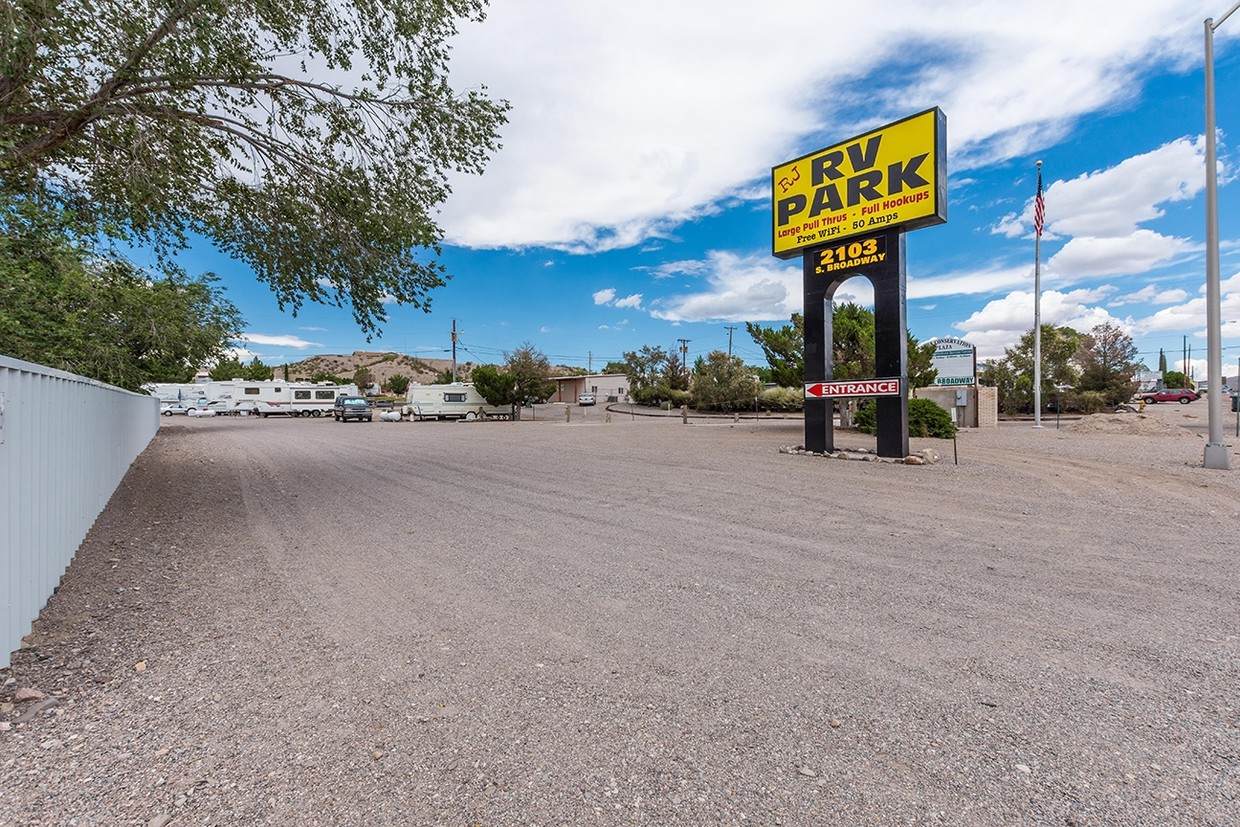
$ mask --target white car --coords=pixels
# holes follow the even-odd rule
[[[578,396],[578,404],[581,406],[592,406],[596,404],[596,395],[593,393],[583,393]]]
[[[161,404],[160,414],[164,416],[170,416],[180,414],[187,414],[192,411],[196,411],[199,409],[195,406],[182,403]]]

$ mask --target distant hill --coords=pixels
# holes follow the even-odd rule
[[[312,356],[288,366],[288,380],[293,381],[307,381],[319,374],[327,374],[351,380],[355,372],[362,367],[368,368],[375,382],[383,384],[394,374],[402,374],[415,383],[432,384],[443,372],[451,370],[452,362],[448,359],[425,359],[391,352],[373,351],[355,351],[350,354],[328,354]],[[470,382],[474,362],[457,362],[457,381]],[[583,371],[565,366],[551,366],[552,376],[572,375]],[[275,371],[277,376],[281,376],[281,370],[278,366]]]
[[[451,369],[452,360],[438,359],[424,359],[390,352],[370,351],[355,351],[350,354],[331,354],[317,355],[288,365],[288,377],[290,381],[305,381],[318,374],[329,374],[350,380],[359,368],[366,367],[378,383],[383,384],[394,374],[402,374],[414,382],[425,384],[433,382],[440,373]],[[470,362],[457,362],[457,381],[467,381],[474,365]]]

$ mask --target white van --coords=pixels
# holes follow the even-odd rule
[[[458,418],[470,421],[480,418],[508,419],[512,413],[510,407],[490,405],[471,383],[455,383],[451,384],[410,385],[407,396],[407,403],[402,409],[402,413],[412,419],[427,419]]]

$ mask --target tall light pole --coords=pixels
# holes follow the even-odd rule
[[[1203,467],[1209,469],[1230,470],[1230,460],[1223,438],[1221,333],[1221,298],[1217,190],[1217,172],[1214,83],[1213,33],[1240,6],[1240,2],[1235,2],[1216,22],[1208,17],[1204,22],[1205,46],[1206,216],[1207,364],[1207,375],[1209,386],[1207,397],[1208,423],[1208,440],[1204,450]]]

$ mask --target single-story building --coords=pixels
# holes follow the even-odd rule
[[[552,377],[557,386],[556,393],[547,401],[558,402],[575,403],[580,394],[589,392],[596,394],[598,404],[621,402],[627,399],[629,391],[629,380],[626,374],[589,374],[585,375]]]

